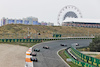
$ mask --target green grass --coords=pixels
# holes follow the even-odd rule
[[[76,50],[81,51],[82,51],[83,48],[80,48]]]
[[[89,47],[84,47],[80,48],[77,48],[78,51],[88,51],[87,48]]]
[[[63,58],[65,62],[69,64],[67,65],[70,65],[72,67],[81,67],[79,66],[78,66],[71,62],[66,61],[67,58],[70,58],[67,56],[65,56],[64,51],[66,50],[61,50],[61,52],[60,50],[58,54],[62,57],[62,60]]]
[[[89,47],[85,47],[83,48],[79,48],[76,50],[81,51],[89,51],[87,52],[91,51],[86,49]],[[99,54],[86,54],[84,55],[91,56],[97,56]]]

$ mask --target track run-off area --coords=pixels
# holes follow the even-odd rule
[[[61,49],[65,48],[65,46],[61,46],[59,45],[63,43],[68,45],[67,46],[66,48],[71,46],[72,43],[79,43],[80,47],[84,46],[88,46],[91,41],[92,43],[92,39],[72,39],[68,40],[62,40],[52,41],[44,42],[37,44],[35,44],[37,45],[32,48],[32,52],[34,52],[34,48],[39,48],[40,50],[40,52],[37,52],[37,56],[36,56],[38,60],[38,62],[33,62],[33,67],[67,67],[69,66],[65,63],[63,61],[57,54],[57,50],[58,51]],[[50,47],[50,49],[43,49],[43,45],[44,47],[46,45]]]

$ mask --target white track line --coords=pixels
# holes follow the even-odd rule
[[[72,54],[70,49],[68,49],[68,51],[71,55],[72,56],[76,59],[78,59]]]
[[[64,49],[65,49],[67,48],[63,48],[59,50],[58,49],[57,54],[68,67],[71,67],[63,60],[65,59],[62,59],[62,57],[58,54],[59,52],[60,51]]]

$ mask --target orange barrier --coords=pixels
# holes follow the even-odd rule
[[[28,52],[27,50],[26,52],[25,65],[25,67],[33,67],[33,60],[32,62],[30,58],[33,56],[30,55],[32,51],[32,48],[29,48]]]
[[[29,59],[31,58],[26,58],[26,62],[33,62]]]

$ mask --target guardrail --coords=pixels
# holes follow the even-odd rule
[[[65,55],[69,57],[72,61],[73,63],[81,67],[96,67],[94,66],[93,66],[87,63],[76,60],[71,57],[67,51],[66,49],[65,51]]]
[[[85,62],[86,62],[95,66],[100,67],[100,59],[94,58],[95,57],[85,56],[87,55],[80,53],[78,50],[74,49],[71,45],[71,49],[74,54],[78,57]]]
[[[32,42],[30,43],[35,42],[40,42],[45,41],[58,40],[62,40],[75,39],[93,39],[93,37],[86,37],[88,38],[84,37],[80,38],[82,37],[66,37],[68,38],[62,37],[64,38],[54,38],[40,39],[0,39],[0,42]],[[26,51],[26,56],[25,67],[33,67],[33,62],[29,59],[31,58],[30,53],[32,52],[32,48],[31,46],[27,52]],[[74,63],[78,62],[80,66],[82,65],[80,65],[81,63],[82,62],[79,63],[79,61],[72,59]],[[83,65],[84,65],[84,64],[83,63]],[[87,65],[87,64],[86,63],[86,65]]]
[[[0,43],[5,42],[9,42],[7,43],[12,42],[23,42],[21,43],[26,42],[32,42],[30,43],[35,42],[40,42],[45,41],[58,40],[62,40],[75,39],[93,39],[93,37],[65,37],[67,38],[64,37],[62,38],[52,38],[40,39],[0,39]]]

